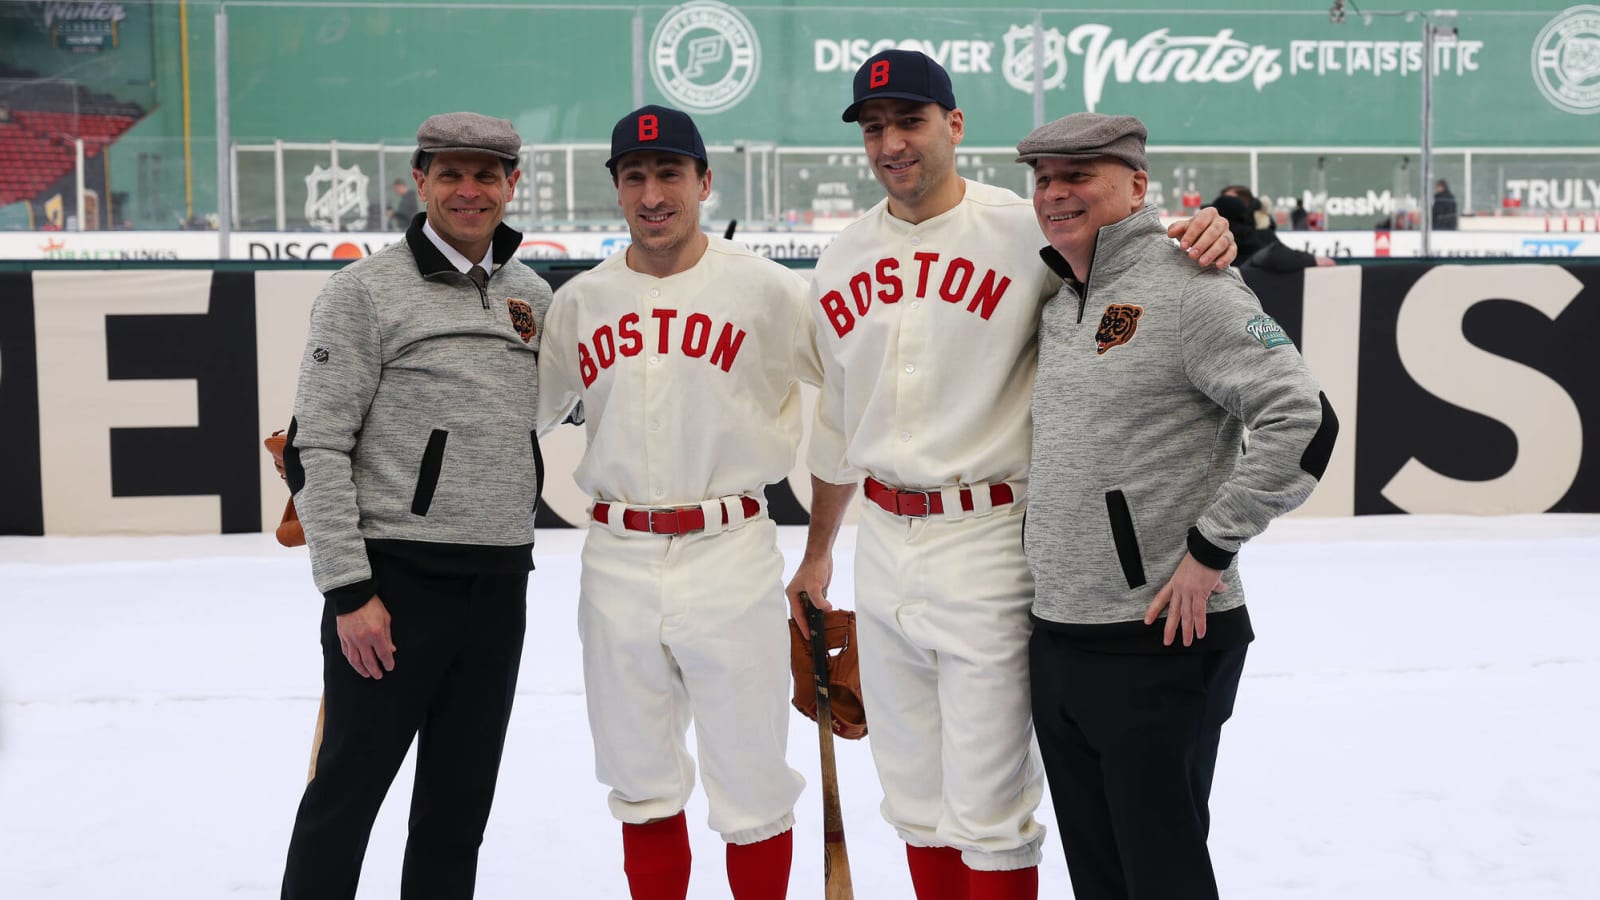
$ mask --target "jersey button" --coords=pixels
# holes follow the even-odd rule
[[[649,296],[653,298],[659,297],[659,289],[652,288],[649,292]]]
[[[659,365],[660,361],[660,357],[652,355],[649,359],[649,363],[652,365]]]
[[[909,442],[911,439],[911,435],[909,432],[905,432],[900,435],[902,442]]]
[[[920,237],[914,236],[910,240],[911,246],[920,246],[921,241]]]
[[[664,495],[664,490],[659,487],[655,487],[653,490],[653,496],[658,499],[662,498]]]
[[[904,370],[906,374],[914,374],[916,368],[914,364],[909,363],[904,366]]]
[[[920,308],[920,300],[913,300],[910,304],[911,309],[916,310]]]
[[[649,423],[649,430],[652,432],[658,432],[662,429],[659,421],[654,421],[654,420]]]

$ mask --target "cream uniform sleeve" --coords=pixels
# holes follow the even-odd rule
[[[536,426],[541,437],[566,420],[581,398],[580,383],[576,360],[571,357],[573,317],[568,311],[573,301],[572,293],[564,286],[557,291],[546,316],[545,334],[541,339],[541,350],[539,358],[539,387]]]
[[[817,479],[834,484],[846,484],[860,480],[862,473],[850,467],[847,458],[848,443],[845,428],[845,373],[837,358],[831,354],[823,354],[818,351],[818,329],[816,319],[810,315],[808,309],[809,333],[819,390],[806,459],[807,468]],[[807,296],[814,304],[820,293],[814,277],[807,287]]]

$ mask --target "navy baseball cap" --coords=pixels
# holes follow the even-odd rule
[[[702,162],[708,162],[705,146],[699,131],[689,115],[681,111],[657,105],[646,105],[624,116],[613,129],[610,157],[605,164],[614,174],[617,162],[626,154],[638,150],[652,150],[686,156]]]
[[[887,98],[937,103],[949,111],[957,107],[950,78],[946,70],[930,57],[918,51],[892,49],[882,51],[868,58],[854,75],[854,100],[843,113],[843,122],[858,122],[860,107],[870,99]]]

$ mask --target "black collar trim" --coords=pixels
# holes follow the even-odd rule
[[[455,267],[422,231],[427,217],[426,212],[418,212],[405,233],[405,239],[415,258],[420,273],[424,278],[442,274],[460,274]],[[523,234],[502,223],[497,226],[492,239],[492,260],[497,269],[513,259],[522,242]]]

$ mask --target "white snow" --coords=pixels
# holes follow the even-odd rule
[[[1244,568],[1256,632],[1235,716],[1225,730],[1213,799],[1213,854],[1225,898],[1395,898],[1399,900],[1593,900],[1600,897],[1600,627],[1600,515],[1489,518],[1405,517],[1282,521],[1245,551]],[[317,626],[320,610],[303,551],[282,550],[266,535],[178,538],[0,538],[0,896],[12,900],[204,900],[276,897],[288,833],[303,784],[320,686]],[[497,802],[480,862],[479,898],[627,898],[618,833],[593,774],[574,624],[579,532],[542,532],[530,594],[530,632]],[[856,896],[866,900],[912,898],[901,845],[877,813],[878,789],[866,745],[837,744]],[[793,716],[790,761],[811,783],[799,805],[792,898],[822,897],[816,726]],[[410,773],[408,763],[380,817],[368,853],[361,898],[397,897]],[[721,841],[706,830],[702,795],[688,809],[696,859],[691,898],[728,898]],[[1040,896],[1070,897],[1070,890],[1048,798],[1039,815],[1051,828]],[[791,570],[803,545],[803,529],[783,528]],[[853,535],[847,528],[838,549],[845,582]],[[837,585],[834,600],[851,606],[848,584]]]

